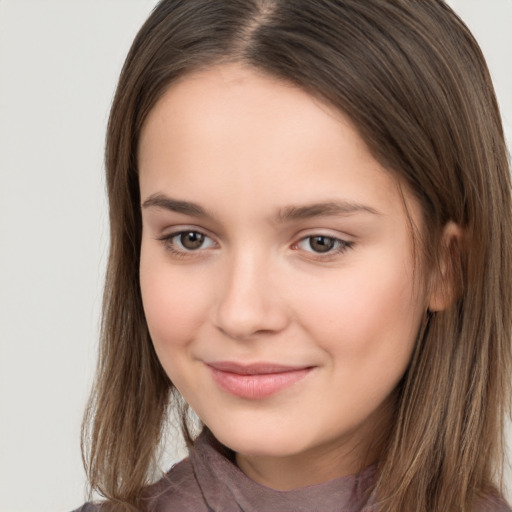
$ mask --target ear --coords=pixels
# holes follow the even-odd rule
[[[462,227],[451,221],[444,226],[438,249],[438,265],[432,271],[428,309],[433,312],[445,310],[452,304],[457,297],[460,285],[459,281],[460,269],[460,255],[462,250],[463,234]]]

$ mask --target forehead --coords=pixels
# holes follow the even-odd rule
[[[145,122],[140,139],[138,158],[142,199],[156,193],[169,192],[183,200],[193,197],[209,207],[240,211],[251,206],[265,208],[323,200],[340,199],[358,203],[373,202],[375,208],[398,215],[404,213],[399,179],[383,168],[372,155],[350,120],[343,114],[297,87],[240,65],[225,65],[187,75],[171,86],[153,108]],[[414,201],[405,188],[405,200]]]

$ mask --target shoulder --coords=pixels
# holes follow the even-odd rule
[[[506,501],[500,496],[496,494],[493,494],[479,500],[473,510],[473,512],[512,512],[512,509]]]
[[[82,506],[78,508],[71,512],[99,512],[101,508],[101,506],[89,502],[87,503],[86,503]]]
[[[174,466],[162,479],[155,484],[149,487],[145,493],[145,501],[147,501],[147,512],[200,512],[209,510],[205,502],[190,459],[188,457]]]
[[[77,509],[76,509],[72,512],[95,512],[99,511],[99,507],[98,506],[91,503],[86,503],[81,507]]]
[[[190,459],[187,458],[172,467],[172,469],[157,482],[147,488],[144,492],[144,512],[198,512],[209,511],[208,507],[204,501],[201,490],[195,476]],[[104,502],[95,504],[91,503],[87,503],[73,512],[108,512],[110,508],[109,504]]]

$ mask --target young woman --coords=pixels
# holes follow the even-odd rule
[[[510,403],[512,230],[509,170],[499,112],[486,65],[476,42],[459,18],[440,0],[161,0],[135,39],[122,72],[109,123],[106,156],[111,228],[111,241],[98,376],[84,425],[84,454],[91,487],[107,499],[100,505],[86,504],[81,510],[252,511],[305,510],[407,512],[511,510],[500,495],[504,419]],[[155,468],[171,408],[180,408],[190,456],[154,484]],[[201,420],[202,434],[193,437],[186,422],[189,405]]]

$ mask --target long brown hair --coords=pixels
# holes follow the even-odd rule
[[[499,491],[504,448],[504,422],[511,398],[512,268],[512,227],[509,169],[501,122],[494,91],[482,53],[465,24],[440,0],[161,0],[136,36],[122,71],[109,120],[106,149],[106,164],[111,233],[98,371],[83,427],[83,452],[91,487],[113,502],[140,510],[143,487],[148,484],[169,410],[180,401],[155,355],[144,317],[138,279],[141,221],[137,168],[138,137],[147,114],[170,85],[186,73],[223,62],[240,62],[296,85],[324,100],[349,116],[376,158],[406,183],[421,202],[426,228],[420,235],[422,268],[435,268],[440,258],[442,228],[451,220],[463,229],[463,239],[449,247],[449,274],[457,289],[451,308],[430,315],[397,393],[395,421],[379,461],[375,492],[383,512],[422,512],[467,511],[481,495]]]

